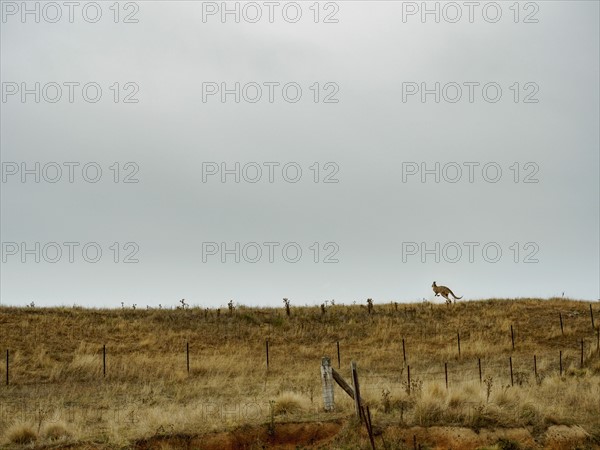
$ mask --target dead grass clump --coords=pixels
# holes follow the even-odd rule
[[[447,408],[447,394],[443,388],[437,383],[431,383],[425,385],[421,394],[418,398],[415,405],[414,412],[415,417],[420,426],[427,426],[437,424],[442,422],[442,419]]]
[[[66,425],[62,422],[58,422],[47,425],[42,432],[44,437],[50,440],[54,440],[67,439],[71,437],[72,433],[68,429]]]
[[[532,426],[540,426],[544,421],[544,414],[540,410],[536,404],[531,401],[525,401],[519,408],[519,418],[523,425]]]
[[[20,423],[16,423],[9,427],[6,432],[6,436],[9,442],[15,444],[24,445],[29,444],[37,440],[37,435],[33,428],[30,424]]]
[[[521,447],[518,442],[505,438],[500,438],[496,445],[499,450],[519,450],[522,448]]]
[[[506,420],[502,410],[496,404],[479,404],[472,408],[470,426],[477,430],[481,428],[493,428],[499,426],[506,426],[507,421]]]
[[[96,378],[101,374],[102,368],[102,358],[95,355],[85,354],[75,354],[71,362],[67,366],[62,375],[72,377],[81,380],[87,380]]]
[[[306,407],[307,401],[303,396],[296,392],[287,391],[281,393],[275,400],[273,408],[273,413],[276,415],[280,415],[297,414],[301,413],[307,409]]]

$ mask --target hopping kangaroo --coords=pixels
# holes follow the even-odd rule
[[[436,282],[434,281],[432,285],[433,291],[435,292],[435,296],[439,296],[441,294],[446,300],[446,304],[449,304],[453,302],[448,298],[449,294],[453,296],[454,298],[454,303],[456,299],[460,299],[463,297],[457,297],[448,287],[444,286],[437,286]]]

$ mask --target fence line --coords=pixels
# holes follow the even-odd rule
[[[421,358],[416,358],[408,364],[407,349],[410,345],[406,338],[402,338],[402,365],[397,371],[385,369],[383,377],[390,382],[407,378],[405,372],[412,370],[412,378],[422,380],[442,380],[450,386],[458,374],[462,379],[477,379],[482,382],[485,375],[491,373],[510,376],[512,386],[516,375],[518,383],[528,373],[532,372],[536,379],[541,375],[544,376],[556,370],[561,377],[566,370],[576,367],[583,369],[587,361],[596,355],[600,358],[600,327],[595,329],[595,336],[579,339],[571,345],[564,345],[555,357],[550,357],[547,353],[542,358],[537,352],[530,355],[510,352],[507,365],[498,362],[498,357],[487,360],[474,356],[472,365],[462,352],[460,330],[455,334],[458,354],[456,360],[443,359],[448,349],[432,358],[434,361],[425,361]],[[14,349],[6,349],[5,385],[19,383],[19,378],[23,376],[22,371],[13,371],[10,363],[14,363]],[[105,378],[115,373],[107,364],[108,350],[107,344],[102,344],[101,351],[102,377]],[[271,341],[268,337],[264,342],[267,371],[271,368],[273,361],[277,365],[271,354]],[[188,340],[185,344],[185,371],[192,376],[190,344]],[[341,368],[341,345],[339,340],[332,342],[337,353],[338,367]],[[124,356],[113,352],[111,358],[113,368],[116,361],[122,360]],[[511,344],[516,345],[514,328],[511,324]],[[368,368],[362,370],[366,377],[373,376],[373,371]],[[354,352],[350,352],[351,359],[359,356]],[[17,352],[17,360],[21,359],[23,352]],[[25,384],[32,382],[28,379]]]

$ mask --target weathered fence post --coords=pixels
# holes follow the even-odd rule
[[[269,365],[269,341],[267,338],[265,342],[266,356],[266,367],[268,371]]]
[[[354,391],[354,395],[356,414],[360,422],[361,419],[361,400],[359,384],[357,371],[357,367],[356,362],[352,361],[351,364],[352,378]]]
[[[562,315],[559,311],[560,326],[561,330],[561,333],[564,337],[564,333],[563,322]]]
[[[510,371],[511,382],[511,386],[514,386],[513,372],[512,357],[509,357]]]
[[[446,389],[448,389],[448,373],[447,362],[444,363],[445,373],[445,379]]]
[[[322,357],[321,369],[322,389],[323,400],[324,406],[324,410],[329,412],[334,410],[334,383],[332,371],[331,362],[329,357]]]
[[[592,306],[592,304],[589,305],[590,309],[590,313],[591,319],[592,329],[595,329],[594,318]]]
[[[189,346],[189,342],[186,342],[186,360],[187,372],[189,375],[190,371],[190,363]]]
[[[511,335],[512,349],[514,352],[515,346],[514,337],[513,326],[511,323]]]
[[[409,396],[411,392],[411,388],[410,371],[410,365],[408,365],[407,368],[407,392]]]
[[[376,450],[372,426],[371,417],[369,406],[367,406],[366,409],[366,417],[363,409],[363,416],[365,416],[365,421],[367,426],[367,430],[369,437],[371,445],[372,450]]]
[[[559,373],[561,377],[562,375],[562,351],[563,350],[559,351]]]
[[[482,382],[482,371],[481,360],[482,359],[478,358],[478,363],[479,373],[480,385]]]

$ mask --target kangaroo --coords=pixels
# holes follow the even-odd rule
[[[463,297],[457,297],[448,287],[444,286],[437,286],[436,282],[434,281],[432,285],[433,291],[435,292],[435,296],[439,296],[441,294],[446,300],[446,304],[449,304],[453,302],[448,298],[448,294],[452,295],[454,298],[454,304],[456,300],[456,299],[460,299]]]

